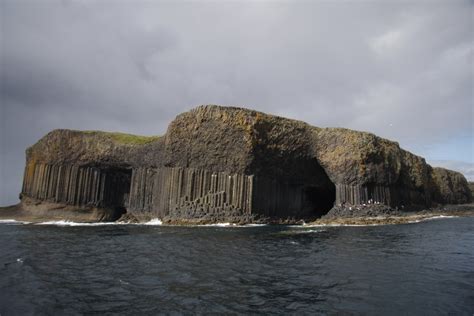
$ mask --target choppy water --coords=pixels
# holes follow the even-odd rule
[[[174,227],[134,225],[67,226],[0,223],[0,315],[49,314],[151,314],[176,312],[185,314],[208,313],[233,314],[338,314],[459,314],[472,315],[474,311],[474,218],[448,218],[407,225],[358,227],[220,227]]]

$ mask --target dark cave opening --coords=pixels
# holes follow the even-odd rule
[[[309,216],[320,217],[328,213],[329,211],[334,205],[336,197],[336,192],[335,185],[331,182],[330,184],[323,187],[313,186],[308,186],[304,188],[304,209]]]
[[[121,206],[117,206],[113,208],[113,218],[112,216],[111,221],[114,221],[120,219],[121,216],[127,213],[127,209],[125,207]]]
[[[132,171],[131,169],[114,167],[112,168],[109,167],[101,171],[105,172],[105,178],[103,194],[103,202],[104,206],[113,210],[114,214],[117,219],[121,216],[127,212],[128,201],[130,192]]]

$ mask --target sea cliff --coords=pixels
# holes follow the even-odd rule
[[[96,131],[53,130],[26,151],[26,163],[20,203],[15,211],[41,218],[58,218],[89,221],[111,221],[115,220],[138,221],[159,218],[168,223],[251,222],[293,222],[313,220],[325,215],[354,216],[354,210],[381,210],[385,213],[422,210],[446,204],[468,203],[472,202],[472,193],[463,174],[440,168],[432,168],[425,159],[400,148],[399,144],[368,133],[339,128],[318,128],[302,122],[241,108],[205,105],[179,115],[170,124],[165,135],[158,137],[146,137]]]

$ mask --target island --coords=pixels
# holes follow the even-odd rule
[[[26,218],[30,220],[111,221],[142,222],[157,218],[168,224],[247,223],[299,223],[325,219],[377,217],[430,210],[443,210],[443,205],[467,204],[472,211],[472,192],[466,179],[461,173],[431,166],[424,159],[401,148],[398,143],[369,133],[340,128],[320,128],[298,121],[243,108],[212,105],[203,105],[177,116],[169,125],[165,135],[148,137],[98,131],[53,130],[27,149],[23,184],[20,195],[20,204],[0,209],[0,218]]]

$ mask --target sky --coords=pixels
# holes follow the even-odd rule
[[[474,29],[473,24],[474,2],[470,0],[355,1],[166,1],[54,1],[0,0],[0,180],[0,206],[17,203],[22,181],[26,149],[51,130],[58,128],[116,131],[145,135],[159,135],[165,133],[168,123],[178,114],[201,104],[216,104],[246,107],[307,122],[319,127],[343,127],[371,132],[400,143],[401,147],[424,157],[434,166],[445,166],[462,172],[474,182],[474,83],[473,79]]]

